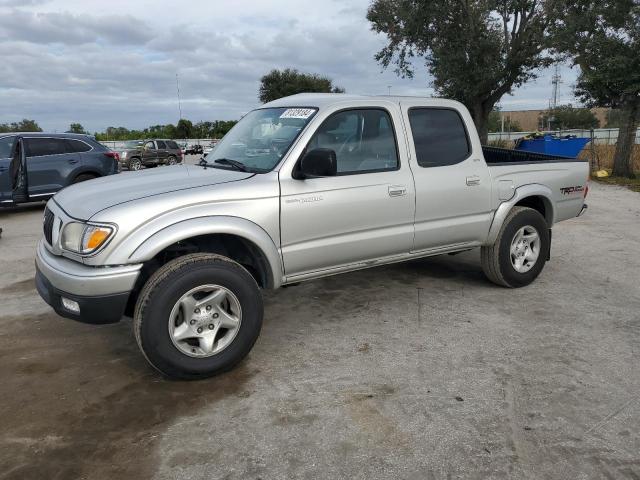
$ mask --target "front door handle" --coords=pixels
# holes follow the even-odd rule
[[[469,186],[476,186],[480,184],[480,177],[478,176],[468,176],[470,177],[466,177],[466,185]]]
[[[79,163],[78,162],[78,160],[76,159],[70,159],[69,158],[68,163],[73,164]]]
[[[402,196],[406,194],[406,187],[404,186],[389,186],[388,188],[388,192],[389,196],[393,197],[398,196]]]

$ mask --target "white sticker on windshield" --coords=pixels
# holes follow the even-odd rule
[[[280,116],[280,118],[289,118],[306,119],[313,115],[315,111],[314,109],[306,108],[291,108],[284,111]]]

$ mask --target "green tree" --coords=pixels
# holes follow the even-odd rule
[[[66,132],[69,133],[85,134],[87,133],[84,128],[80,123],[71,123],[68,131]]]
[[[0,133],[11,132],[42,132],[42,130],[39,126],[35,120],[24,119],[19,122],[13,122],[9,124],[0,124]]]
[[[302,73],[297,70],[288,68],[283,70],[274,69],[261,78],[261,84],[259,90],[259,101],[266,103],[286,96],[308,92],[331,93],[344,93],[344,89],[340,87],[334,86],[332,80],[327,77],[312,74]]]
[[[386,35],[389,43],[374,57],[385,68],[395,63],[397,75],[410,77],[414,75],[413,59],[421,56],[433,80],[432,84],[437,94],[460,101],[469,108],[482,142],[486,143],[487,139],[489,115],[501,97],[536,76],[537,69],[550,65],[551,60],[546,53],[550,38],[548,0],[374,0],[370,6],[367,15],[373,30]]]
[[[187,138],[191,138],[193,128],[193,124],[191,121],[184,119],[180,119],[177,124],[175,128],[175,136],[185,139]]]
[[[640,42],[640,0],[569,0],[561,3],[558,7],[565,15],[554,24],[557,31],[557,49],[565,52],[573,57],[581,72],[576,83],[575,94],[585,105],[616,108],[620,109],[619,134],[615,153],[613,175],[633,178],[632,153],[637,129],[640,122]]]
[[[590,129],[599,128],[599,121],[595,115],[588,108],[576,108],[570,105],[560,106],[554,109],[550,109],[543,113],[542,118],[543,125],[550,125],[551,130],[574,129]]]

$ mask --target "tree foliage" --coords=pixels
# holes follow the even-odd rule
[[[632,162],[632,151],[636,133],[640,120],[640,0],[568,0],[557,7],[564,12],[564,16],[558,19],[554,26],[557,33],[557,49],[572,57],[581,70],[574,93],[587,105],[617,108],[621,109],[619,123],[620,128],[614,161],[613,175],[633,177]]]
[[[370,6],[367,15],[373,30],[386,35],[389,43],[374,57],[385,68],[394,65],[397,74],[410,77],[414,75],[414,61],[418,56],[424,61],[437,94],[463,102],[471,112],[482,141],[486,143],[489,116],[495,105],[504,95],[536,76],[537,69],[548,66],[551,60],[545,53],[550,37],[549,26],[552,19],[546,0],[374,0]]]
[[[86,134],[87,133],[84,128],[80,123],[71,123],[69,128],[67,132],[68,133]]]
[[[552,130],[575,129],[592,129],[600,127],[600,123],[597,117],[588,108],[576,108],[570,105],[560,106],[554,109],[550,109],[543,113],[542,118],[543,125],[550,125]]]
[[[42,130],[39,126],[35,120],[24,119],[19,122],[8,123],[0,124],[0,133],[11,132],[42,132]]]
[[[345,93],[344,89],[333,84],[332,80],[327,77],[312,74],[302,73],[295,69],[287,69],[281,70],[273,69],[261,78],[261,82],[259,90],[259,101],[266,103],[287,96],[302,93],[312,92],[319,93]]]
[[[148,127],[142,130],[130,130],[124,127],[109,127],[103,132],[95,134],[96,138],[101,141],[128,140],[154,138],[182,139],[187,138],[221,138],[238,122],[234,120],[212,121],[202,121],[194,124],[190,121],[182,118],[177,125],[170,124],[164,125],[156,125]]]

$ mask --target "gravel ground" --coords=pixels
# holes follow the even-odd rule
[[[165,381],[147,366],[133,339],[130,318],[114,325],[90,326],[60,318],[38,297],[33,284],[35,245],[40,236],[42,204],[0,212],[0,225],[5,230],[0,242],[0,419],[0,479],[153,478],[162,479],[415,478],[640,478],[640,368],[640,194],[617,187],[592,184],[587,215],[559,224],[554,230],[553,258],[534,285],[511,291],[489,284],[482,275],[477,251],[372,269],[311,282],[265,294],[266,313],[262,334],[250,356],[232,373],[202,382]]]

